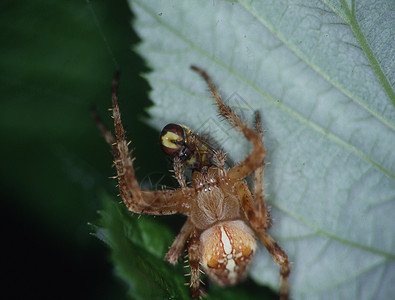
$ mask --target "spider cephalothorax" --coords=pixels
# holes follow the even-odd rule
[[[245,277],[249,265],[254,256],[256,248],[256,236],[260,239],[272,257],[280,266],[280,299],[288,299],[288,279],[290,268],[288,257],[266,231],[270,225],[269,217],[263,195],[263,177],[265,150],[262,141],[262,134],[260,116],[256,113],[256,131],[249,127],[225,104],[206,72],[192,65],[191,68],[202,76],[208,84],[217,104],[220,113],[250,141],[254,147],[251,153],[241,162],[230,168],[225,167],[226,156],[224,152],[213,148],[201,137],[185,126],[171,123],[165,126],[160,137],[160,143],[163,150],[174,158],[174,172],[181,189],[174,190],[142,191],[136,178],[133,167],[133,160],[130,156],[120,115],[116,92],[117,78],[113,82],[113,115],[115,127],[115,139],[97,118],[97,122],[107,141],[112,147],[119,185],[120,193],[125,204],[131,212],[158,215],[181,213],[187,215],[188,219],[175,239],[166,256],[167,260],[173,264],[177,262],[187,244],[188,260],[191,270],[190,284],[192,297],[197,298],[203,294],[200,287],[199,268],[200,264],[210,278],[222,286],[234,285]],[[243,179],[252,174],[254,178],[254,190],[252,194]],[[191,181],[188,185],[184,174],[187,169],[191,170]]]

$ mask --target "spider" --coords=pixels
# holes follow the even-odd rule
[[[255,113],[256,129],[254,130],[241,120],[235,112],[223,102],[222,97],[205,71],[195,66],[191,66],[207,83],[219,109],[219,113],[244,135],[254,147],[250,154],[242,161],[229,169],[225,168],[226,154],[222,151],[210,146],[208,142],[184,125],[169,124],[164,127],[160,136],[160,144],[165,153],[173,157],[174,174],[181,188],[174,190],[141,190],[133,168],[133,159],[130,155],[121,118],[117,94],[118,75],[114,78],[112,90],[112,111],[115,129],[115,139],[96,115],[96,121],[107,142],[112,148],[116,168],[120,194],[127,208],[134,213],[156,215],[164,215],[180,213],[187,215],[187,219],[166,255],[169,263],[176,264],[185,247],[187,246],[190,271],[190,291],[193,298],[203,297],[199,275],[201,266],[211,279],[221,286],[232,286],[245,278],[248,267],[254,256],[257,244],[256,237],[262,242],[276,263],[280,265],[280,299],[288,299],[288,279],[290,272],[290,264],[286,254],[266,231],[271,225],[263,194],[263,181],[265,149],[262,140],[261,120],[258,112]],[[244,180],[251,173],[254,177],[254,190],[252,195]],[[191,170],[191,182],[187,184],[185,172],[187,169]]]

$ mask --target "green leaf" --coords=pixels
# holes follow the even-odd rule
[[[129,290],[129,295],[134,299],[189,299],[189,293],[184,284],[185,280],[183,273],[182,266],[172,267],[164,259],[165,254],[174,237],[171,231],[159,224],[151,217],[132,215],[126,208],[124,204],[120,204],[113,201],[107,197],[103,197],[104,209],[100,212],[101,216],[99,224],[96,228],[96,236],[107,243],[112,248],[112,259],[116,267],[116,273],[127,283]]]
[[[225,122],[218,122],[217,111],[202,79],[188,68],[193,63],[209,73],[225,99],[247,120],[252,120],[254,110],[259,110],[263,118],[268,165],[265,170],[267,200],[273,209],[274,225],[270,232],[287,252],[293,264],[290,280],[292,294],[295,299],[341,299],[387,299],[394,294],[395,270],[395,148],[395,109],[393,56],[395,49],[393,36],[394,20],[394,4],[390,1],[240,1],[236,3],[224,1],[152,1],[134,0],[129,2],[136,17],[134,25],[143,42],[136,48],[153,71],[145,75],[152,87],[151,98],[155,105],[148,110],[152,118],[149,123],[159,130],[168,122],[182,123],[200,132],[208,131],[237,163],[252,149],[246,140]],[[262,246],[250,274],[257,282],[278,289],[279,269]]]

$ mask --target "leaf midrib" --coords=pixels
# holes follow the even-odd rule
[[[389,98],[393,106],[395,106],[395,94],[389,82],[385,76],[383,71],[380,66],[367,40],[360,27],[355,15],[355,0],[352,0],[352,6],[351,11],[348,7],[344,0],[340,0],[345,13],[349,20],[348,24],[354,33],[354,34],[366,56],[371,65],[371,66],[385,91]]]
[[[233,69],[229,67],[224,63],[213,57],[184,36],[178,31],[167,23],[165,23],[163,18],[158,17],[156,13],[146,6],[139,0],[135,0],[134,2],[139,4],[139,6],[152,16],[158,23],[162,25],[182,40],[191,47],[214,62],[226,69],[231,73],[239,78],[275,105],[296,119],[309,126],[314,130],[336,142],[355,154],[362,159],[370,163],[389,177],[395,180],[395,175],[365,154],[354,146],[348,143],[336,135],[324,129],[320,126],[295,111],[288,106],[281,102],[276,101],[276,99],[259,88],[254,84],[246,79],[245,77],[238,73]]]

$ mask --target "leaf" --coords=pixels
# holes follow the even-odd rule
[[[104,209],[100,212],[101,216],[100,221],[96,228],[96,236],[107,243],[112,249],[112,259],[116,267],[116,273],[128,284],[129,294],[134,299],[189,299],[188,289],[184,285],[185,281],[182,270],[182,265],[175,268],[163,260],[168,246],[172,243],[173,236],[170,231],[156,222],[152,217],[138,216],[132,216],[123,204],[118,204],[107,197],[103,197]]]
[[[292,294],[294,299],[341,299],[387,299],[395,293],[395,220],[395,142],[394,77],[393,60],[395,48],[393,36],[394,20],[394,4],[390,1],[241,1],[237,3],[222,1],[133,1],[129,3],[136,16],[134,27],[143,41],[136,49],[145,59],[152,71],[145,76],[152,87],[151,98],[155,105],[149,109],[151,125],[159,130],[168,122],[182,123],[200,132],[209,132],[237,163],[252,149],[245,139],[226,123],[218,121],[217,111],[202,79],[188,68],[192,64],[200,66],[210,74],[225,99],[246,120],[252,120],[254,110],[259,110],[263,118],[268,165],[265,170],[267,200],[273,209],[274,225],[270,232],[287,252],[294,266],[290,278]],[[278,289],[279,270],[265,250],[260,249],[250,274],[257,282]]]

